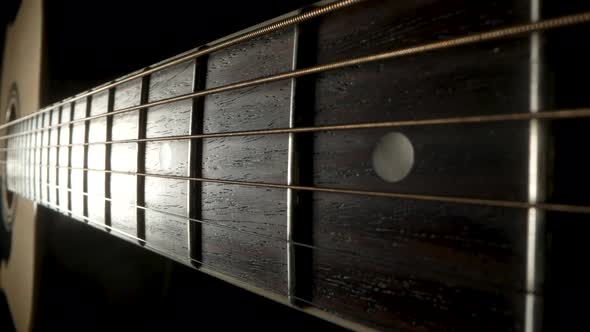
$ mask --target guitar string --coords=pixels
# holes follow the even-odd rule
[[[237,280],[266,292],[269,292],[286,300],[288,299],[287,295],[279,290],[271,288],[268,283],[256,284],[250,279],[248,279],[238,274],[233,274],[222,268],[193,258],[187,257],[188,261],[197,264],[197,266],[187,263],[187,261],[171,254],[159,248],[154,246],[142,239],[99,222],[91,220],[90,218],[71,213],[74,217],[85,221],[89,224],[94,224],[96,228],[103,229],[108,229],[112,232],[120,234],[128,239],[132,243],[138,245],[167,258],[188,266],[201,272],[208,273],[205,269],[210,270],[223,276]],[[329,308],[323,305],[314,302],[313,298],[321,298],[321,296],[314,292],[314,287],[312,290],[311,299],[306,299],[300,296],[292,296],[303,304],[316,308],[326,313],[340,317],[337,309]],[[332,299],[329,301],[335,305],[348,306],[351,304]],[[325,281],[332,284],[334,280],[312,276],[313,280]],[[291,307],[305,312],[305,308],[283,301]],[[56,208],[58,207],[51,203],[44,203],[45,206]],[[501,288],[494,293],[497,297],[498,293],[504,294]],[[520,292],[515,293],[513,292],[506,295],[524,295]],[[263,294],[255,289],[249,289],[253,292],[261,295]],[[344,318],[344,320],[359,324],[358,322]]]
[[[250,280],[238,274],[233,274],[228,272],[222,268],[193,258],[187,257],[188,261],[192,263],[196,263],[198,267],[191,264],[187,264],[187,261],[171,254],[162,249],[154,246],[144,240],[125,232],[93,220],[87,217],[78,215],[72,213],[72,216],[83,220],[90,224],[94,224],[98,228],[106,228],[127,238],[132,242],[167,258],[191,267],[199,271],[203,271],[203,268],[213,271],[223,276],[232,278],[262,290],[279,296],[286,300],[288,298],[285,293],[281,293],[279,290],[271,288],[267,283],[261,284],[255,284]],[[322,311],[332,315],[337,314],[336,310],[327,308],[316,303],[311,300],[305,299],[301,297],[297,297],[297,299],[309,306],[314,307]],[[296,309],[302,310],[302,308],[286,302],[283,302]],[[331,280],[323,278],[316,278],[313,279],[322,281],[331,282]],[[333,304],[346,305],[342,302],[333,300]],[[54,204],[49,203],[44,203],[49,207],[57,208]]]
[[[109,83],[104,84],[46,107],[38,112],[0,125],[0,130],[4,129],[40,114],[48,112],[55,108],[91,95],[120,85],[162,70],[192,59],[215,52],[240,43],[307,21],[317,17],[331,13],[362,2],[367,0],[344,0],[311,9],[303,13],[298,14],[260,28],[236,36],[212,45],[208,45],[204,48],[199,48],[180,55],[164,62],[153,65],[140,70]]]
[[[96,172],[113,174],[134,175],[138,176],[211,183],[257,187],[265,188],[288,189],[303,191],[357,195],[398,199],[424,201],[458,204],[499,207],[521,209],[526,209],[535,208],[548,211],[578,213],[585,214],[590,214],[590,206],[563,204],[537,202],[533,203],[521,201],[502,200],[447,196],[420,194],[414,194],[395,192],[387,192],[340,188],[311,186],[291,185],[276,183],[256,182],[236,180],[229,180],[161,174],[98,169],[79,167],[46,165],[40,164],[28,164],[32,167],[38,167],[47,169],[52,166],[61,169],[77,170],[88,172]],[[6,165],[5,160],[2,164]]]
[[[171,254],[163,249],[154,246],[145,240],[121,230],[104,224],[99,221],[92,220],[91,218],[77,214],[70,210],[66,209],[61,209],[61,212],[70,214],[72,218],[84,220],[86,222],[90,224],[96,225],[97,228],[107,229],[112,232],[117,233],[131,240],[135,243],[141,243],[141,246],[173,260],[195,268],[194,266],[187,264],[188,261],[196,263],[203,267],[210,269],[225,276],[235,278],[254,286],[281,296],[286,296],[274,289],[254,284],[251,281],[236,275],[230,274],[213,265],[206,263],[203,261],[188,257],[185,260]],[[39,204],[55,209],[59,209],[59,206],[49,202],[40,202]]]
[[[172,97],[95,115],[25,132],[19,134],[23,135],[37,131],[48,130],[79,122],[84,122],[104,117],[119,115],[125,113],[185,100],[238,89],[289,79],[300,77],[343,68],[353,66],[427,52],[501,39],[520,36],[524,34],[580,24],[590,22],[590,11],[526,24],[502,28],[442,41],[427,43],[400,49],[395,49],[380,53],[339,61],[281,73],[264,77],[232,83],[195,92]],[[17,123],[13,121],[1,126],[0,129],[5,129]],[[0,136],[0,140],[7,139],[8,135]],[[38,114],[34,113],[32,117]]]
[[[309,249],[318,252],[330,252],[336,254],[345,256],[351,259],[358,259],[381,267],[400,266],[407,268],[415,268],[420,265],[397,260],[386,261],[357,251],[352,251],[347,249],[324,247],[310,244],[298,241],[289,241],[286,237],[282,238],[254,232],[213,222],[191,218],[184,216],[147,207],[133,204],[124,204],[131,208],[138,208],[196,223],[205,224],[216,227],[225,228],[238,233],[244,233],[274,241],[287,245],[291,244],[297,247]],[[430,266],[431,270],[439,276],[448,276],[452,278],[456,281],[461,280],[464,282],[475,282],[480,283],[486,290],[497,291],[503,291],[509,293],[529,294],[524,287],[520,288],[513,286],[508,287],[499,283],[488,280],[482,280],[472,276],[441,270]],[[59,189],[93,198],[111,202],[113,200],[103,196],[85,192],[78,192],[74,190],[47,183],[41,184],[48,188]],[[40,200],[40,204],[50,203],[59,213],[69,213],[73,211],[48,201]],[[101,225],[113,228],[115,226],[103,224],[105,222],[96,221]],[[58,192],[53,194],[59,196]]]
[[[273,135],[296,133],[307,133],[329,131],[356,130],[385,128],[426,126],[439,125],[470,124],[515,121],[523,121],[536,119],[543,120],[554,120],[565,119],[586,118],[590,117],[590,108],[579,108],[577,109],[561,110],[531,113],[520,113],[485,115],[414,120],[408,120],[373,122],[367,123],[327,125],[307,127],[284,128],[208,133],[202,134],[182,135],[151,137],[139,139],[127,139],[64,144],[53,144],[43,145],[39,147],[1,147],[0,151],[23,151],[50,148],[59,148],[111,144],[123,144],[145,142],[153,142],[172,141],[192,139],[200,139],[234,137]]]

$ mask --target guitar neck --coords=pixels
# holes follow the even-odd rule
[[[547,30],[564,31],[590,20],[588,13],[536,21],[527,6],[508,1],[493,5],[461,1],[451,4],[419,4],[409,1],[367,2],[347,0],[307,9],[202,47],[52,105],[28,117],[6,124],[6,187],[10,191],[143,247],[303,310],[336,312],[319,314],[355,329],[452,326],[462,330],[528,330],[538,317],[525,316],[525,312],[538,312],[543,288],[543,236],[531,229],[541,229],[545,214],[590,213],[590,208],[572,201],[553,202],[546,196],[546,179],[552,177],[556,188],[563,184],[545,157],[550,134],[563,144],[570,138],[550,132],[544,120],[588,117],[587,109],[563,110],[558,102],[540,104],[546,88],[551,63],[537,60],[559,37],[549,38],[542,48],[534,41]]]

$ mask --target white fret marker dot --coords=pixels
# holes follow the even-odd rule
[[[396,182],[400,181],[406,177],[412,169],[414,162],[414,150],[411,142],[404,134],[397,132],[390,132],[382,137],[373,151],[372,160],[373,168],[379,177],[385,181],[390,182]]]

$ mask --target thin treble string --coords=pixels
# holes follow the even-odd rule
[[[352,124],[343,124],[303,127],[288,128],[266,129],[198,134],[153,137],[137,139],[127,139],[51,145],[45,145],[37,147],[24,147],[0,148],[0,151],[21,151],[51,148],[59,148],[111,144],[124,144],[144,142],[153,142],[172,141],[192,139],[199,139],[253,136],[306,133],[330,131],[356,130],[401,127],[413,127],[439,125],[470,124],[515,121],[523,121],[536,119],[545,120],[550,120],[584,118],[590,117],[590,108],[572,109],[551,111],[532,113],[520,113],[485,115],[461,117],[436,118],[432,119],[388,121]]]
[[[48,106],[36,113],[28,115],[19,119],[0,125],[0,130],[4,129],[43,113],[49,112],[53,109],[74,101],[108,89],[114,88],[120,85],[181,63],[240,43],[246,41],[313,19],[362,2],[367,0],[344,0],[317,7],[303,13],[298,14],[260,28],[236,36],[223,41],[202,47],[197,48],[163,63],[151,66],[111,82],[74,96],[52,105]]]
[[[181,176],[165,174],[144,173],[97,169],[79,167],[42,165],[31,165],[34,167],[52,167],[90,172],[130,175],[170,179],[222,184],[281,189],[341,194],[345,194],[388,198],[446,203],[500,207],[522,209],[536,208],[548,211],[566,212],[577,213],[590,214],[590,206],[548,203],[515,201],[462,197],[419,194],[411,194],[396,192],[387,192],[326,187],[291,185],[275,183],[231,180]]]
[[[48,127],[50,129],[56,126],[61,126],[108,116],[112,116],[133,111],[167,104],[198,97],[269,83],[282,80],[290,79],[353,66],[433,51],[489,41],[519,36],[524,34],[580,24],[590,22],[590,12],[581,13],[498,29],[442,41],[427,43],[400,49],[395,49],[385,52],[358,57],[286,72],[259,78],[247,80],[164,99],[159,100],[91,116]],[[1,129],[11,125],[7,124],[0,127]],[[5,136],[0,136],[0,140],[6,139]]]

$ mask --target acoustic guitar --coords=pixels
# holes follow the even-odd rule
[[[24,0],[14,23],[8,28],[2,69],[1,116],[2,244],[5,249],[0,277],[18,330],[29,330],[35,303],[35,257],[36,211],[45,207],[85,225],[291,308],[353,330],[432,331],[544,331],[583,323],[576,299],[587,295],[583,253],[590,208],[590,162],[583,147],[590,113],[586,79],[588,75],[590,3],[579,0],[421,1],[399,0],[345,0],[320,2],[204,45],[49,105],[40,102],[40,74],[43,69],[42,1]]]

